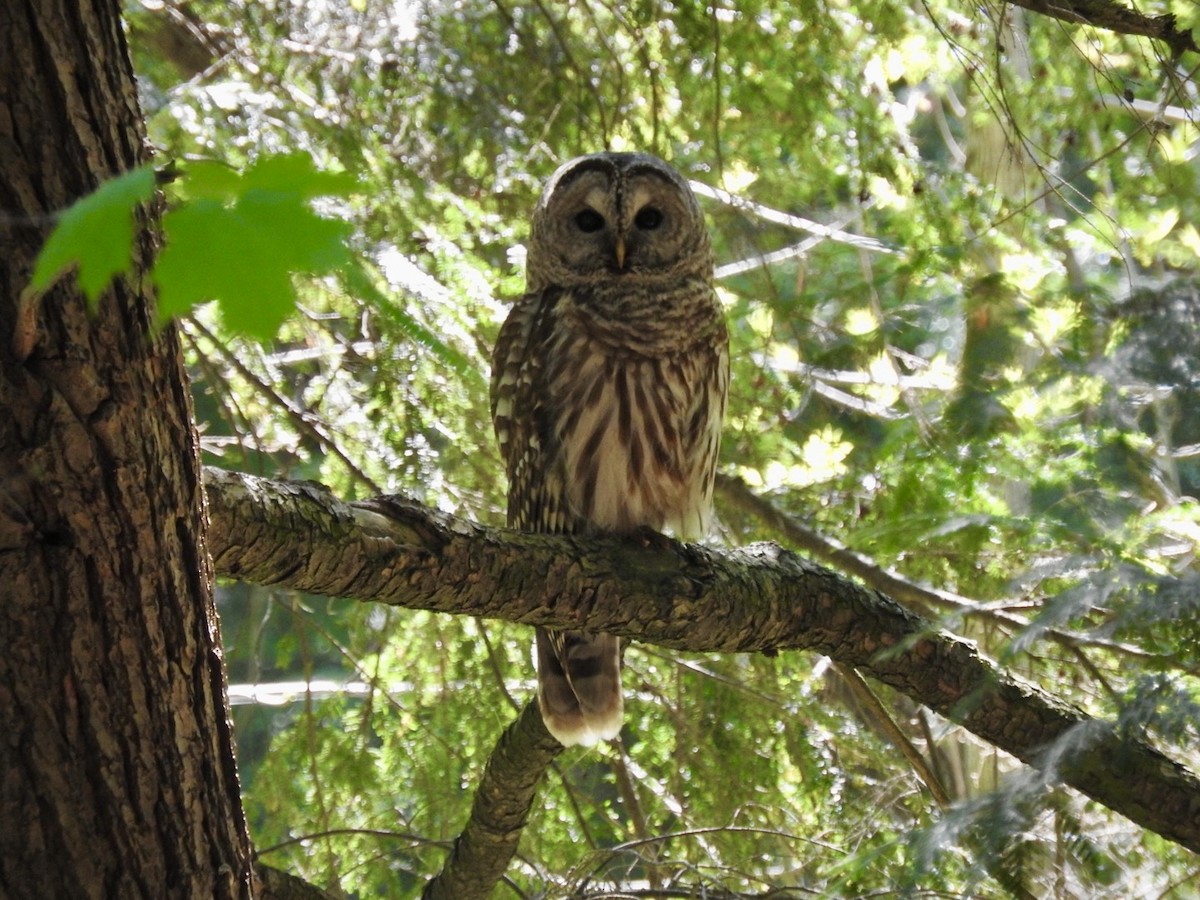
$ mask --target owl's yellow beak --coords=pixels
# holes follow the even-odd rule
[[[614,253],[618,270],[623,270],[626,252],[625,243],[623,237],[617,236]]]

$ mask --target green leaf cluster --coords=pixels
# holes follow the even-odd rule
[[[115,276],[129,270],[132,264],[133,211],[136,206],[149,200],[154,190],[154,175],[152,167],[144,166],[105,182],[93,193],[81,199],[65,212],[40,253],[31,280],[31,288],[43,292],[68,268],[77,264],[80,287],[93,303]]]
[[[185,201],[162,216],[161,226],[166,245],[150,270],[158,298],[158,315],[164,320],[188,314],[195,305],[216,299],[226,325],[234,332],[269,341],[297,304],[293,281],[296,272],[320,276],[348,266],[351,259],[346,243],[350,224],[315,213],[309,201],[322,196],[347,196],[356,187],[353,177],[318,171],[307,154],[260,157],[241,174],[214,162],[198,162],[186,167]],[[136,208],[150,200],[156,183],[153,168],[144,166],[109,181],[65,211],[40,254],[32,280],[33,288],[44,291],[65,269],[77,264],[80,286],[93,304],[112,278],[128,271],[132,263],[133,221]]]

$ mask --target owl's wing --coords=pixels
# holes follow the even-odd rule
[[[563,292],[550,289],[523,297],[513,308],[500,332],[494,353],[491,386],[491,408],[496,435],[508,474],[508,525],[530,531],[545,533],[573,533],[584,530],[587,524],[568,508],[566,494],[568,473],[557,435],[560,412],[544,382],[555,307]],[[615,737],[621,726],[623,706],[620,684],[620,639],[610,635],[537,628],[539,707],[548,730],[564,745],[587,745]]]
[[[559,451],[551,401],[543,387],[542,375],[554,309],[561,296],[560,290],[548,289],[538,293],[526,294],[513,307],[501,330],[494,353],[491,386],[491,409],[495,431],[508,478],[508,526],[541,533],[570,533],[580,530],[582,523],[568,513],[565,497],[565,463]]]
[[[507,469],[511,469],[510,453],[514,443],[512,431],[513,426],[514,402],[522,379],[528,380],[527,374],[523,372],[528,354],[531,333],[539,305],[538,296],[527,294],[520,298],[511,309],[499,333],[493,353],[490,386],[490,404],[492,419],[501,457]]]
[[[708,535],[713,505],[713,493],[730,378],[730,363],[727,327],[722,317],[714,322],[712,335],[703,342],[703,348],[696,350],[699,376],[686,413],[683,441],[687,470],[696,474],[690,481],[692,496],[677,536],[684,540],[702,540]]]

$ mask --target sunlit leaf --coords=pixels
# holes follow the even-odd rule
[[[145,165],[105,182],[94,192],[78,201],[61,215],[57,225],[38,256],[31,283],[35,289],[43,290],[68,267],[77,264],[79,284],[89,300],[94,301],[115,276],[130,269],[132,256],[133,212],[137,205],[146,201],[152,196],[155,186],[153,166]]]
[[[166,245],[153,272],[158,291],[160,316],[165,318],[186,313],[194,305],[209,300],[218,301],[224,321],[235,331],[268,340],[296,305],[292,278],[298,274],[315,275],[329,273],[351,259],[345,243],[350,225],[315,213],[309,202],[310,197],[349,190],[354,182],[342,176],[326,176],[316,171],[308,157],[287,156],[266,159],[253,166],[238,183],[215,179],[203,185],[206,190],[231,191],[229,203],[221,199],[199,199],[168,212],[163,221]]]

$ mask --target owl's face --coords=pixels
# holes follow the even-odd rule
[[[611,280],[640,282],[712,272],[710,242],[696,198],[682,176],[660,159],[641,153],[601,153],[580,157],[563,165],[550,179],[534,212],[527,268],[528,289],[535,290],[551,285],[567,287],[583,284],[593,285]]]

